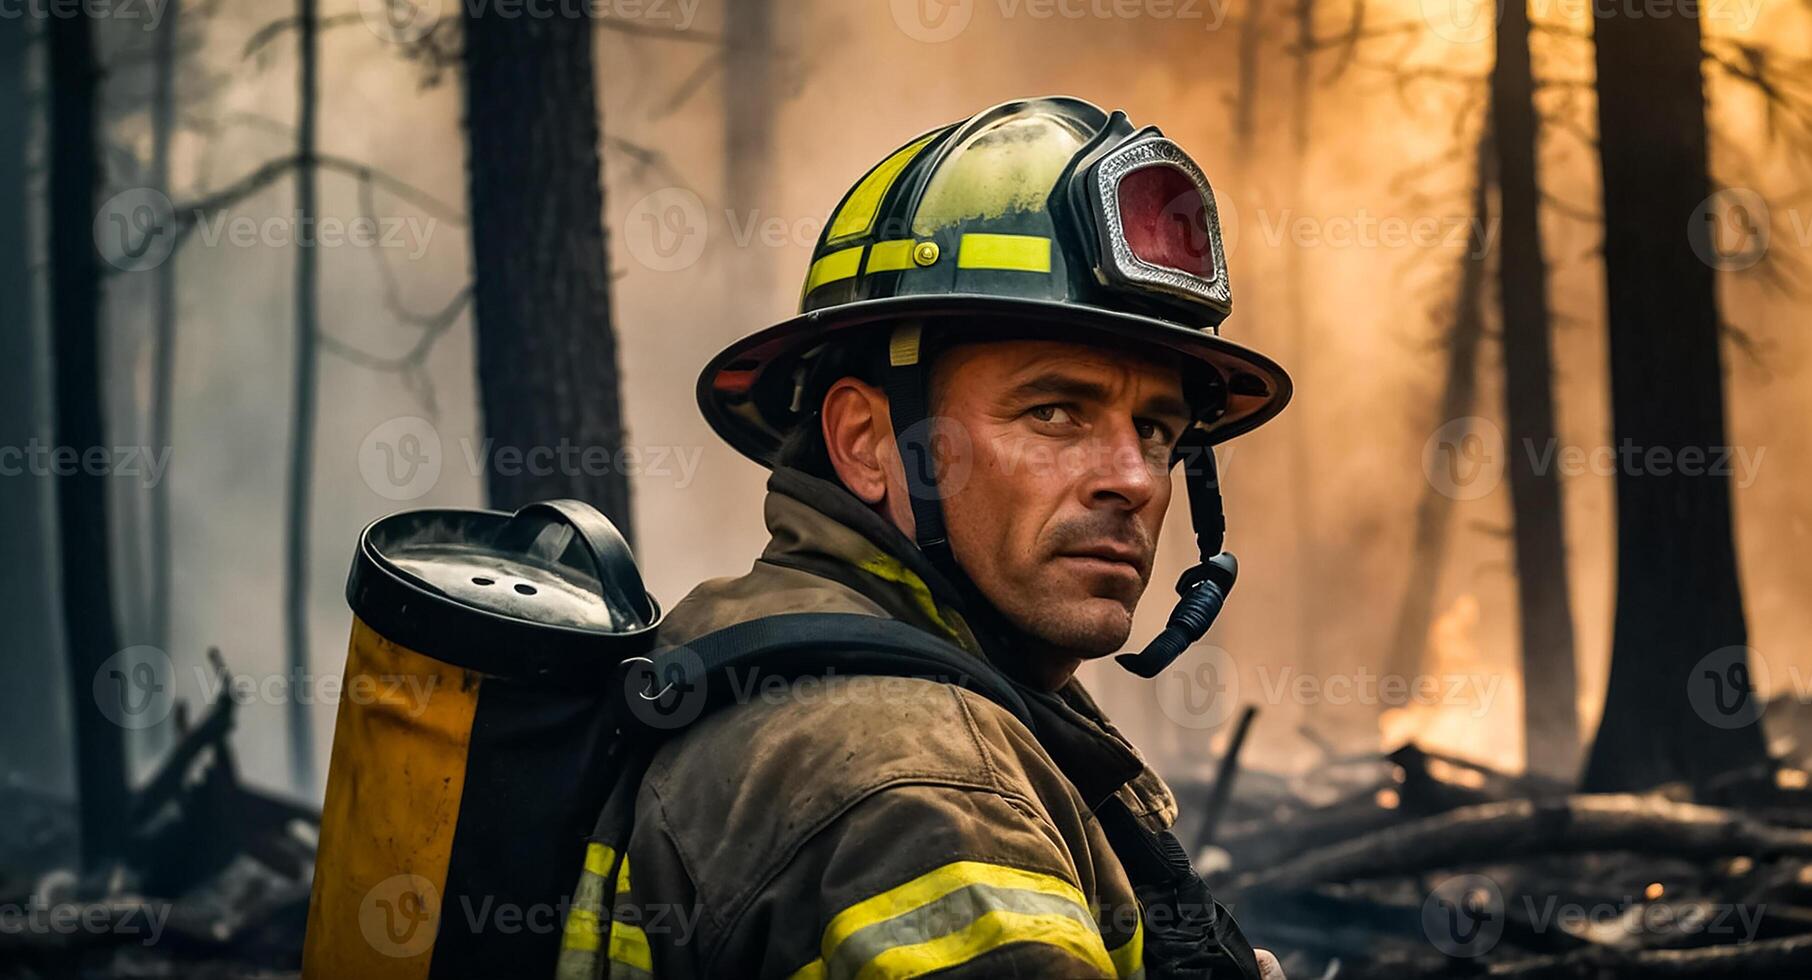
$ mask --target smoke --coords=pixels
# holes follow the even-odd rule
[[[1261,45],[1250,143],[1234,133],[1239,19],[1253,10],[1203,4],[849,3],[772,4],[761,57],[724,59],[722,2],[694,4],[685,22],[600,27],[596,49],[604,130],[605,212],[630,442],[687,461],[684,477],[643,471],[635,477],[637,553],[650,586],[668,608],[700,579],[743,572],[767,539],[759,516],[765,473],[712,436],[694,405],[695,376],[711,352],[792,312],[812,242],[841,195],[866,168],[915,134],[1016,96],[1071,93],[1161,127],[1198,157],[1214,183],[1227,231],[1236,308],[1225,335],[1279,357],[1296,377],[1297,399],[1279,421],[1222,448],[1232,549],[1242,558],[1242,580],[1209,640],[1235,668],[1221,694],[1260,704],[1247,764],[1296,768],[1320,754],[1299,725],[1338,745],[1377,739],[1380,705],[1328,703],[1332,685],[1383,665],[1404,586],[1425,444],[1446,420],[1434,416],[1464,237],[1438,233],[1471,222],[1469,188],[1483,88],[1451,79],[1485,71],[1490,46],[1426,38],[1405,55],[1370,47],[1316,56],[1309,155],[1297,160],[1288,135],[1294,62],[1276,39]],[[343,172],[322,173],[321,213],[347,223],[366,216],[420,230],[404,247],[323,247],[321,322],[333,348],[322,361],[311,585],[313,670],[338,673],[350,618],[340,591],[359,528],[398,507],[481,505],[482,481],[455,447],[481,444],[469,312],[460,312],[408,371],[382,368],[419,348],[424,328],[397,313],[429,314],[453,303],[470,277],[459,79],[409,59],[368,24],[349,21],[323,33],[322,150],[406,181],[370,190]],[[292,337],[289,248],[255,234],[189,242],[180,250],[176,438],[166,476],[175,497],[174,659],[196,665],[209,645],[253,678],[281,673],[281,519]],[[1731,440],[1764,464],[1737,497],[1738,535],[1753,641],[1779,675],[1803,666],[1812,615],[1805,486],[1812,476],[1803,304],[1736,270],[1724,277]],[[1550,125],[1541,148],[1543,186],[1559,203],[1543,217],[1555,320],[1556,383],[1562,444],[1594,448],[1610,439],[1595,210],[1598,162],[1574,131],[1595,124],[1589,98],[1558,85],[1541,96]],[[220,5],[197,35],[183,91],[199,120],[176,140],[176,202],[214,190],[293,150],[294,54],[282,37],[246,59],[246,40],[289,7],[258,2]],[[1516,675],[1517,639],[1505,488],[1454,505],[1435,608],[1468,598],[1468,661],[1481,682]],[[1614,581],[1611,478],[1590,472],[1563,479],[1585,730],[1591,732],[1605,676]],[[1175,723],[1160,689],[1199,673],[1141,682],[1106,661],[1083,673],[1108,711],[1169,776],[1203,772],[1224,733]],[[1763,108],[1727,82],[1711,88],[1723,142],[1715,166],[1769,196],[1792,179],[1780,164],[1758,164]],[[427,486],[378,480],[360,462],[383,426],[422,419],[442,450]],[[148,318],[125,272],[109,288],[109,315],[121,391],[142,392]],[[237,744],[248,780],[284,789],[283,709],[256,703],[241,709]],[[729,159],[726,96],[748,85],[774,94],[750,128],[765,134],[765,159]],[[127,70],[109,75],[117,143],[143,148],[146,122]],[[1166,584],[1194,559],[1179,486],[1152,580]],[[1589,46],[1536,35],[1538,73],[1589,78]],[[289,181],[279,179],[230,210],[257,223],[293,210]],[[1477,416],[1501,415],[1500,352],[1493,338],[1481,356]],[[1134,646],[1160,629],[1170,596],[1155,587],[1139,609]],[[136,432],[148,407],[135,395],[115,405],[115,429]],[[315,706],[316,758],[328,758],[334,709]],[[1781,233],[1772,248],[1804,262],[1809,242]],[[1288,668],[1323,696],[1263,682]],[[1507,696],[1477,726],[1518,724]],[[1345,27],[1343,4],[1318,18],[1318,37]],[[1389,65],[1429,64],[1423,80],[1395,79]],[[1374,22],[1419,17],[1418,5],[1399,2]],[[129,535],[140,499],[117,487]],[[1303,268],[1294,298],[1284,272],[1293,251]],[[1301,347],[1292,344],[1291,310],[1304,310]],[[149,586],[130,569],[121,594]],[[115,170],[113,189],[141,179]],[[1309,478],[1292,477],[1299,450]]]

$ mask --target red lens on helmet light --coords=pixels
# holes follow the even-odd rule
[[[1117,185],[1118,210],[1125,241],[1132,254],[1142,262],[1209,280],[1216,276],[1207,213],[1201,190],[1188,174],[1175,167],[1161,164],[1140,167],[1125,174]]]

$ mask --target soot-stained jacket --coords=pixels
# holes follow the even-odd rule
[[[634,823],[625,845],[593,842],[564,933],[561,977],[969,977],[1142,977],[1145,933],[1135,893],[1094,812],[1112,797],[1149,829],[1167,828],[1176,816],[1171,792],[1075,682],[1037,704],[1039,737],[998,704],[958,686],[913,677],[830,677],[751,685],[731,705],[709,713],[657,749],[634,799]],[[755,617],[794,612],[843,612],[902,620],[984,655],[967,621],[927,583],[938,579],[907,539],[839,486],[783,468],[772,476],[764,513],[773,539],[745,576],[703,582],[670,612],[662,628],[662,644],[676,644]]]

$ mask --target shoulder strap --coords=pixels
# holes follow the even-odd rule
[[[691,691],[699,687],[709,690],[720,687],[714,681],[731,671],[752,669],[789,679],[832,674],[917,677],[958,685],[990,699],[1032,729],[1032,714],[1011,681],[988,661],[928,632],[901,621],[854,613],[789,613],[762,617],[719,629],[653,656],[650,670],[660,689],[639,695],[657,697],[669,690]]]

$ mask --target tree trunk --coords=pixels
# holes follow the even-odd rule
[[[174,251],[155,270],[153,306],[153,355],[150,445],[156,453],[172,446],[173,380],[176,340],[176,255]],[[167,196],[173,196],[170,178],[171,143],[177,127],[175,83],[176,53],[182,2],[170,0],[156,39],[153,89],[151,185]],[[170,523],[170,493],[167,480],[159,480],[150,490],[148,530],[150,557],[149,642],[168,651],[173,593]]]
[[[1394,624],[1392,642],[1388,652],[1388,673],[1394,676],[1412,676],[1423,672],[1428,633],[1445,556],[1454,498],[1430,482],[1424,485],[1416,511],[1408,582]],[[1461,262],[1452,328],[1444,344],[1447,353],[1442,394],[1436,414],[1437,424],[1469,416],[1476,401],[1478,384],[1478,355],[1485,333],[1484,296],[1488,258],[1485,241],[1475,233]],[[1484,228],[1490,219],[1490,194],[1496,159],[1489,123],[1478,144],[1472,205],[1473,229]]]
[[[1318,673],[1323,670],[1318,642],[1317,597],[1323,596],[1317,574],[1318,564],[1313,545],[1316,538],[1311,468],[1313,422],[1310,368],[1308,288],[1305,283],[1303,248],[1290,246],[1285,249],[1283,279],[1287,299],[1285,331],[1290,358],[1287,367],[1293,377],[1297,394],[1290,412],[1280,420],[1287,441],[1293,553],[1298,579],[1295,622],[1296,662],[1307,672]],[[1297,31],[1293,70],[1289,124],[1290,138],[1289,201],[1300,202],[1305,199],[1313,95],[1312,62],[1314,0],[1298,0],[1294,13]]]
[[[1540,240],[1537,162],[1538,129],[1533,97],[1527,0],[1501,0],[1491,100],[1500,195],[1501,230],[1498,287],[1502,323],[1507,466],[1513,516],[1514,564],[1521,638],[1527,771],[1572,780],[1580,763],[1573,625],[1560,483],[1550,450],[1557,450],[1547,278]],[[1538,470],[1538,459],[1551,461]]]
[[[100,378],[100,275],[93,233],[99,165],[96,124],[98,77],[90,17],[78,13],[45,19],[50,86],[49,218],[51,323],[54,383],[55,445],[81,454],[106,448]],[[92,869],[123,848],[122,822],[128,796],[123,730],[106,717],[96,696],[96,677],[118,649],[110,567],[106,475],[79,464],[69,475],[56,476],[61,598],[67,655],[71,723],[75,739],[81,849],[84,866]]]
[[[1262,27],[1263,0],[1247,0],[1239,36],[1234,121],[1235,146],[1237,165],[1245,170],[1249,156],[1256,152],[1255,141],[1258,92],[1263,35]]]
[[[726,206],[751,228],[757,216],[753,205],[769,192],[768,168],[774,119],[779,100],[775,91],[772,0],[731,0],[726,9],[725,132],[726,147],[725,176]],[[759,236],[751,237],[738,260],[732,264],[733,296],[764,297],[774,288],[773,265],[776,250],[764,245]]]
[[[0,688],[0,743],[9,747],[8,760],[32,786],[65,792],[69,742],[58,734],[64,723],[54,695],[58,670],[54,589],[45,570],[52,567],[49,528],[53,520],[45,479],[16,473],[0,477],[0,620],[6,624],[8,683]],[[42,406],[43,390],[38,368],[44,359],[44,335],[37,320],[27,183],[28,138],[38,103],[26,91],[32,20],[20,17],[0,18],[0,132],[17,134],[0,144],[0,240],[0,294],[10,298],[0,306],[0,446],[22,446],[45,441],[51,427]]]
[[[615,341],[611,323],[608,267],[601,218],[600,127],[593,86],[591,19],[484,17],[468,4],[463,15],[478,380],[489,453],[486,477],[492,506],[511,509],[541,498],[572,497],[594,503],[628,534],[630,509]]]
[[[295,353],[286,526],[285,607],[287,666],[292,680],[299,685],[310,661],[308,645],[308,565],[318,357],[317,326],[318,269],[314,238],[317,172],[315,157],[318,57],[316,0],[298,0],[299,97],[296,200],[297,219],[294,313]],[[315,778],[310,704],[292,696],[286,705],[292,781],[303,794],[312,794]]]
[[[1718,773],[1766,763],[1766,756],[1747,673],[1746,627],[1732,534],[1730,485],[1725,471],[1694,464],[1697,475],[1682,475],[1679,465],[1651,465],[1651,456],[1682,462],[1681,450],[1715,454],[1727,446],[1714,270],[1695,256],[1684,230],[1709,191],[1699,19],[1684,13],[1667,17],[1596,16],[1595,21],[1613,437],[1617,453],[1618,577],[1611,666],[1604,712],[1586,771],[1585,787],[1595,790],[1635,789],[1684,778],[1703,791]]]

